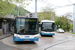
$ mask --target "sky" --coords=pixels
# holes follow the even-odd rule
[[[40,12],[42,7],[49,6],[50,5],[54,7],[55,9],[56,14],[60,16],[66,14],[68,12],[72,12],[73,14],[73,5],[69,6],[67,6],[60,8],[55,8],[58,6],[62,6],[71,4],[75,3],[75,0],[37,0],[37,12]],[[27,6],[26,6],[25,10],[26,9],[31,12],[34,13],[35,11],[35,0],[34,0]]]

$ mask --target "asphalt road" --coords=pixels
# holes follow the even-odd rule
[[[47,48],[46,50],[75,50],[75,39],[73,40],[71,39],[70,41],[64,42],[60,44],[56,45],[52,47]]]
[[[4,44],[6,44],[8,47],[11,47],[10,50],[13,46],[14,48],[18,48],[23,50],[52,50],[51,48],[52,48],[60,44],[64,43],[69,41],[71,41],[75,39],[75,35],[69,34],[69,33],[55,33],[55,36],[52,37],[49,37],[49,36],[44,36],[39,38],[39,41],[35,41],[35,42],[17,42],[17,43],[14,43],[14,41],[13,41],[13,36],[11,36],[2,40],[2,42],[1,42],[2,44],[4,43]],[[1,44],[0,45],[2,47]],[[2,42],[3,42],[3,43]],[[4,47],[4,46],[3,47]],[[8,50],[9,50],[9,49]]]
[[[0,40],[0,50],[23,50],[18,48],[10,46],[9,46],[5,44]]]

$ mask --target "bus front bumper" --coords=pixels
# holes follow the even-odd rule
[[[38,41],[39,38],[22,38],[14,37],[14,41]]]
[[[41,32],[41,35],[55,35],[55,33],[47,33]]]

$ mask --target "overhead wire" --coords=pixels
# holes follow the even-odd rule
[[[51,5],[55,7],[56,7],[58,6],[53,4],[42,0],[43,1],[39,0],[38,1],[49,6],[51,6]]]
[[[73,4],[70,0],[67,1]]]
[[[52,5],[56,8],[53,9],[61,8],[69,6],[74,6],[72,5],[74,4],[69,0],[67,0],[71,3],[73,4],[70,4],[69,4],[62,6],[58,6],[48,2],[43,0],[41,0],[43,1],[39,0],[39,2],[44,3],[47,5]]]

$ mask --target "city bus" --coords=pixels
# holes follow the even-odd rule
[[[41,36],[44,35],[48,35],[52,37],[54,34],[55,36],[54,30],[55,32],[56,26],[54,21],[46,20],[42,20],[41,23],[41,33],[40,31]]]
[[[17,17],[15,18],[14,27],[14,37],[13,35],[14,39],[14,42],[19,41],[38,41],[39,39],[39,33],[38,35],[39,30],[38,23],[38,18],[34,18],[24,17]]]

